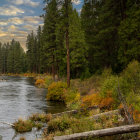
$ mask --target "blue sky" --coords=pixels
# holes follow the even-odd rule
[[[29,33],[33,30],[35,33],[39,25],[43,25],[43,19],[39,17],[40,15],[44,13],[42,9],[46,6],[45,5],[43,2],[43,0],[0,0],[0,42],[4,43],[7,42],[11,41],[13,38],[21,43],[22,47],[25,48],[26,46],[26,40],[28,33]],[[80,11],[82,3],[80,0],[76,0],[72,3],[74,3],[74,8],[75,8],[79,11]]]

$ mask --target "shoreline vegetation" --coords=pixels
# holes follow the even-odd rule
[[[26,120],[19,119],[14,123],[14,127],[15,131],[21,133],[31,131],[34,126],[38,129],[42,129],[43,133],[43,138],[47,140],[53,139],[53,137],[58,136],[67,135],[89,131],[98,130],[107,128],[111,128],[124,125],[133,124],[140,124],[140,95],[139,93],[140,89],[139,84],[140,86],[140,64],[136,61],[132,61],[123,72],[118,75],[114,75],[110,69],[105,69],[102,74],[98,75],[94,75],[90,78],[81,80],[82,79],[71,79],[71,88],[67,88],[66,79],[63,78],[59,80],[57,79],[53,80],[52,76],[48,74],[35,74],[31,73],[21,74],[6,74],[9,76],[18,76],[33,77],[35,80],[35,85],[40,88],[47,88],[48,90],[46,96],[46,100],[63,102],[69,110],[77,110],[73,113],[59,113],[59,115],[49,114],[33,114]],[[124,103],[121,99],[119,94],[117,88],[120,90],[124,100],[128,109],[129,114],[133,119],[133,123],[129,122],[126,114],[125,113],[125,108]],[[116,109],[120,109],[124,110],[123,112],[117,114],[107,115],[99,115],[102,114],[108,114],[109,111],[115,111]],[[116,137],[130,138],[134,138],[136,135],[132,133],[132,134],[117,135]],[[96,119],[93,119],[93,116],[97,116],[95,115],[100,116]],[[108,137],[112,140],[114,140],[114,136]],[[95,106],[98,108],[88,109],[93,107]]]
[[[135,124],[140,124],[140,40],[140,1],[136,0],[131,0],[127,1],[123,0],[86,0],[82,1],[62,0],[44,0],[44,4],[43,8],[44,12],[41,16],[43,20],[43,26],[39,23],[37,30],[28,33],[26,44],[26,53],[21,46],[20,42],[14,39],[10,42],[4,43],[0,43],[0,73],[8,73],[5,75],[14,76],[20,76],[33,77],[35,80],[35,85],[40,88],[47,88],[46,99],[50,101],[61,102],[70,110],[78,110],[76,114],[63,113],[63,115],[53,117],[53,114],[33,114],[26,120],[18,120],[14,123],[14,127],[17,132],[21,132],[31,131],[33,127],[37,127],[38,129],[42,129],[44,139],[50,140],[58,136],[67,135],[89,131],[97,130]],[[122,140],[140,137],[138,133],[134,134],[128,134],[99,138],[97,140],[102,139],[107,140],[122,139]],[[119,109],[124,110],[120,114],[108,116],[105,115],[101,116],[102,113],[117,110]],[[93,119],[94,115],[100,116],[97,120]],[[98,107],[97,109],[87,110],[95,106]],[[89,137],[88,139],[93,139]]]

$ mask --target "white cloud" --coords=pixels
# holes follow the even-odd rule
[[[8,23],[4,21],[0,21],[0,25],[3,26],[9,25],[8,24]]]
[[[15,25],[22,25],[23,24],[33,26],[34,25],[38,25],[42,23],[43,19],[37,16],[27,16],[20,18],[18,17],[10,18],[3,20],[0,19],[0,26]]]
[[[39,4],[39,2],[34,2],[31,0],[11,0],[13,1],[9,0],[14,4],[19,5],[28,5],[33,7],[37,7]]]
[[[72,1],[75,5],[79,5],[81,2],[81,0],[72,0]]]
[[[43,22],[43,18],[41,18],[37,16],[25,16],[23,19],[25,23],[32,24],[39,24],[42,20]]]
[[[24,11],[23,10],[11,5],[12,6],[8,6],[6,5],[2,7],[0,7],[0,15],[5,16],[14,16],[19,15],[24,13]]]
[[[24,23],[25,22],[21,19],[23,18],[13,17],[15,18],[10,18],[8,21],[8,23],[11,23],[16,25],[20,25]]]

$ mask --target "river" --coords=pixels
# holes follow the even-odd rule
[[[38,88],[34,86],[34,82],[33,78],[21,77],[5,76],[0,76],[0,79],[5,79],[4,81],[0,80],[0,122],[6,122],[11,123],[15,122],[18,118],[26,118],[30,115],[34,113],[43,113],[41,112],[50,113],[55,113],[64,111],[65,109],[64,105],[59,103],[46,101],[46,96],[47,90],[45,89]],[[23,136],[28,140],[34,140],[39,137],[40,137],[41,133],[42,132],[36,132],[36,129],[31,132],[22,134],[16,134],[14,129],[7,125],[3,124],[0,123],[0,135],[2,136],[2,140],[19,140],[20,137]]]

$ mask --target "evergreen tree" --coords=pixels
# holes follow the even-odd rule
[[[56,0],[52,0],[47,4],[46,8],[46,12],[44,20],[43,35],[43,51],[45,52],[44,57],[44,59],[46,62],[47,67],[53,69],[51,70],[53,77],[54,79],[55,77],[55,71],[57,67],[56,66],[56,52],[57,48],[56,43],[56,32],[55,34],[56,28],[57,19],[58,15],[57,6]]]
[[[17,73],[26,72],[27,69],[25,64],[26,62],[26,58],[25,53],[21,46],[19,45],[21,44],[13,39],[10,43],[1,44],[0,42],[0,73]]]
[[[86,59],[87,53],[86,43],[85,42],[84,31],[82,30],[81,23],[79,16],[76,10],[72,10],[71,15],[70,13],[69,26],[69,37],[70,55],[71,72],[72,79],[73,78],[82,76],[81,75],[81,73],[84,73],[87,67],[87,63]]]
[[[119,58],[121,65],[122,63],[123,68],[127,66],[129,62],[135,59],[139,61],[140,61],[140,38],[139,40],[140,34],[140,7],[139,9],[140,3],[137,2],[139,1],[133,0],[135,1],[129,0],[127,3],[127,7],[125,12],[126,18],[124,20],[123,19],[119,28],[120,46],[118,58]]]

